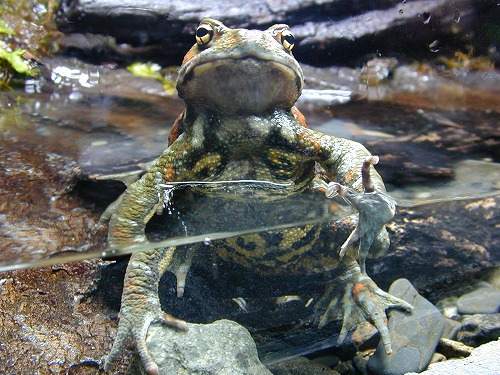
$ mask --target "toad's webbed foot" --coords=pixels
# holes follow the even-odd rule
[[[356,227],[341,247],[339,254],[340,258],[343,258],[347,250],[353,243],[359,239],[358,258],[362,273],[366,271],[365,266],[365,262],[372,244],[386,224],[393,218],[396,210],[396,204],[393,198],[384,192],[375,190],[371,180],[370,171],[370,165],[379,162],[377,157],[371,156],[366,159],[363,165],[362,172],[362,177],[364,192],[362,193],[334,182],[330,183],[326,192],[327,197],[332,197],[338,194],[353,206],[359,213],[359,220]]]
[[[328,294],[322,300],[329,299],[330,301],[326,310],[319,323],[320,328],[341,315],[343,319],[343,323],[338,342],[342,343],[350,330],[354,328],[357,324],[366,321],[374,325],[380,333],[381,339],[387,354],[392,353],[391,342],[387,324],[386,310],[390,308],[399,308],[408,311],[412,310],[413,306],[403,300],[393,296],[383,291],[365,274],[361,273],[359,268],[354,261],[346,270],[341,278],[344,288],[332,288]],[[321,308],[321,300],[316,307]],[[331,296],[333,290],[337,291]]]

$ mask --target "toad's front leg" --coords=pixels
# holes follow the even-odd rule
[[[364,260],[373,242],[385,229],[383,225],[393,217],[395,210],[395,204],[392,198],[385,193],[385,188],[382,180],[371,164],[375,161],[368,151],[359,143],[339,138],[332,137],[320,134],[308,129],[303,129],[300,133],[301,146],[305,153],[314,150],[317,163],[322,165],[331,180],[336,181],[337,192],[344,196],[359,211],[359,218],[357,226],[342,248],[340,254],[342,261],[346,266],[343,275],[339,280],[340,284],[332,287],[336,295],[321,299],[330,301],[320,323],[320,327],[339,315],[342,311],[343,327],[338,341],[343,340],[349,330],[362,321],[367,321],[375,325],[378,330],[387,353],[391,353],[391,342],[387,327],[386,310],[390,308],[400,308],[404,310],[411,310],[412,306],[406,302],[382,291],[364,271]],[[356,239],[360,239],[360,247],[359,256],[363,267],[362,271],[358,264],[349,254],[345,254],[347,249]],[[318,308],[323,308],[322,304],[318,302]]]
[[[158,374],[158,368],[152,357],[146,344],[146,338],[149,327],[152,322],[160,322],[168,326],[178,329],[187,330],[187,324],[183,321],[173,317],[161,310],[158,294],[158,283],[162,272],[171,262],[176,248],[163,248],[151,251],[135,253],[131,257],[127,269],[122,296],[119,325],[117,334],[112,349],[107,358],[104,367],[105,371],[109,371],[116,359],[121,354],[126,338],[131,337],[147,373],[153,375]]]
[[[326,192],[327,197],[332,197],[338,194],[351,204],[359,213],[359,217],[357,225],[343,245],[341,247],[339,254],[340,258],[344,257],[348,248],[355,242],[359,240],[358,253],[358,259],[362,272],[365,273],[366,269],[365,263],[370,249],[376,238],[381,232],[386,224],[394,217],[396,210],[396,204],[393,198],[384,192],[375,189],[372,183],[370,165],[378,163],[378,157],[372,156],[366,158],[362,168],[362,183],[364,188],[364,192],[359,192],[351,188],[343,186],[335,182],[329,183]]]
[[[356,240],[360,242],[358,254],[362,272],[365,272],[365,260],[374,241],[382,234],[386,233],[385,224],[391,220],[395,213],[396,205],[394,199],[386,193],[384,184],[380,176],[372,166],[378,162],[378,157],[372,156],[360,143],[340,138],[336,138],[305,129],[301,137],[304,150],[316,150],[315,160],[324,168],[332,182],[328,184],[320,179],[315,179],[314,188],[325,193],[329,197],[340,195],[354,207],[359,213],[358,224],[341,248],[339,255],[342,259],[348,249]],[[389,243],[387,240],[386,247]]]
[[[174,247],[135,253],[131,256],[126,273],[122,298],[119,323],[117,335],[111,351],[107,358],[104,368],[108,372],[120,354],[128,337],[132,338],[145,369],[150,374],[158,374],[158,368],[150,354],[146,344],[146,336],[151,322],[158,321],[178,329],[187,329],[186,323],[162,312],[158,295],[158,285],[160,277],[172,263],[175,253]],[[111,251],[120,250],[128,246],[146,243],[145,228],[147,223],[163,202],[163,191],[161,186],[168,178],[173,180],[176,176],[172,173],[168,173],[175,170],[172,162],[168,160],[169,153],[163,155],[143,177],[127,189],[116,212],[111,217],[108,239],[108,246]]]

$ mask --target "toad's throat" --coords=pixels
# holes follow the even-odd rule
[[[250,58],[235,59],[231,58],[226,58],[209,61],[196,66],[188,71],[179,79],[178,86],[179,96],[196,108],[225,113],[250,114],[259,114],[269,112],[276,108],[291,108],[300,95],[302,87],[302,80],[300,74],[287,65],[275,61]]]

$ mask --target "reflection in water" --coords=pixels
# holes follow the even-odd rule
[[[51,76],[53,83],[59,86],[67,86],[77,88],[80,86],[84,88],[91,88],[96,86],[99,84],[99,80],[100,74],[98,70],[92,71],[83,71],[77,68],[70,68],[66,66],[57,66],[52,69]]]
[[[431,186],[408,186],[402,189],[391,190],[391,194],[397,200],[399,207],[414,207],[441,202],[457,200],[470,200],[483,198],[500,194],[500,164],[491,162],[472,160],[465,160],[455,164],[453,169],[455,175],[452,181],[441,183],[436,183]]]

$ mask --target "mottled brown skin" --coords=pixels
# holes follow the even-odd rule
[[[197,29],[197,42],[184,58],[177,85],[179,96],[186,102],[186,111],[177,119],[169,139],[170,145],[141,179],[128,188],[110,222],[108,242],[111,250],[146,242],[145,225],[163,203],[162,184],[181,181],[261,180],[286,184],[281,190],[259,189],[256,193],[260,201],[292,200],[304,192],[318,187],[316,171],[320,166],[329,179],[343,185],[354,195],[360,192],[356,202],[363,202],[362,166],[369,153],[363,146],[355,142],[322,134],[308,128],[304,118],[294,105],[301,93],[303,82],[302,70],[290,52],[293,46],[293,37],[287,25],[275,25],[264,31],[228,28],[219,21],[205,18]],[[341,338],[360,321],[371,321],[378,328],[389,352],[390,341],[386,325],[385,310],[390,307],[411,308],[408,304],[381,291],[369,277],[361,271],[356,261],[356,250],[339,257],[339,247],[356,225],[356,220],[349,218],[322,225],[311,225],[274,232],[274,243],[269,242],[269,232],[221,240],[212,244],[219,256],[264,274],[318,273],[340,267],[344,272],[333,289],[341,292],[333,296],[319,325],[324,325],[339,313],[345,318]],[[187,329],[184,322],[162,312],[158,296],[158,280],[165,270],[173,271],[181,282],[187,273],[173,266],[179,256],[174,247],[132,254],[126,274],[117,338],[105,365],[106,370],[110,369],[128,337],[132,337],[147,373],[156,374],[158,369],[146,346],[146,333],[151,322],[158,321],[180,329]],[[369,231],[375,240],[370,252],[388,247],[387,233],[380,229],[385,221],[379,225],[366,225],[364,232]],[[384,186],[380,176],[370,167],[370,190],[384,192]],[[381,200],[381,209],[387,209],[387,203]],[[335,239],[341,231],[345,237]],[[208,188],[205,194],[213,194]]]

